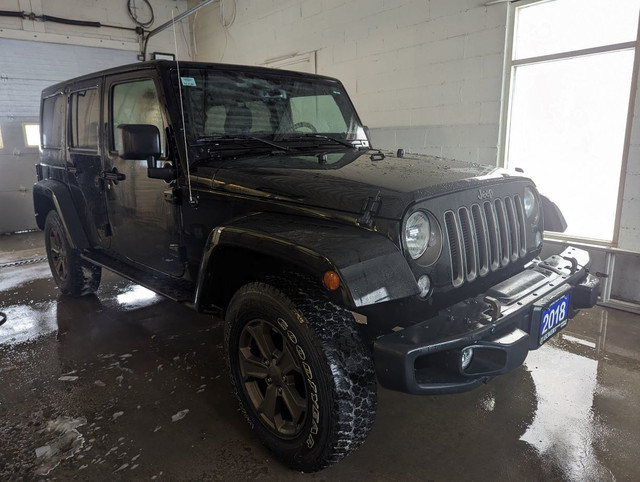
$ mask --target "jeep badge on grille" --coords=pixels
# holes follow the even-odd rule
[[[479,189],[477,198],[480,200],[488,199],[492,199],[494,194],[492,189]]]

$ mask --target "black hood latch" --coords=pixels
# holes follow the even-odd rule
[[[358,225],[365,226],[372,228],[374,224],[373,216],[377,214],[381,204],[381,194],[379,190],[375,197],[370,197],[363,203],[362,214],[358,220]]]

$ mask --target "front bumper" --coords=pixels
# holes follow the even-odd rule
[[[473,389],[498,375],[508,373],[523,363],[529,350],[536,349],[541,345],[539,337],[542,312],[554,301],[570,293],[568,319],[576,315],[578,309],[595,306],[600,290],[600,280],[587,272],[590,261],[587,251],[568,247],[561,255],[555,255],[532,265],[520,273],[494,286],[482,295],[465,300],[442,311],[436,316],[405,329],[378,338],[374,345],[374,358],[378,380],[383,387],[410,393],[426,395],[462,392]],[[463,369],[460,354],[467,348],[473,348],[471,363]],[[564,326],[565,322],[559,325],[558,331]]]

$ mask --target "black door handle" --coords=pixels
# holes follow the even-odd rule
[[[126,179],[126,175],[118,172],[117,168],[114,167],[111,171],[103,171],[101,174],[102,179],[111,181],[115,184],[118,184],[118,182]]]

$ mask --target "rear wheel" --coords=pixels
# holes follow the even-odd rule
[[[251,283],[241,288],[234,296],[227,310],[225,337],[231,380],[243,411],[259,438],[281,462],[294,469],[308,472],[317,471],[342,459],[362,443],[370,430],[375,416],[376,386],[374,369],[370,354],[359,334],[352,315],[349,311],[330,302],[319,289],[309,289],[310,280],[298,276],[291,280],[279,279],[264,283]]]
[[[77,250],[71,248],[66,237],[59,215],[56,211],[50,211],[46,218],[44,231],[45,235],[45,245],[49,263],[54,280],[62,292],[74,296],[79,296],[95,292],[99,286],[101,278],[101,268],[81,259]]]

